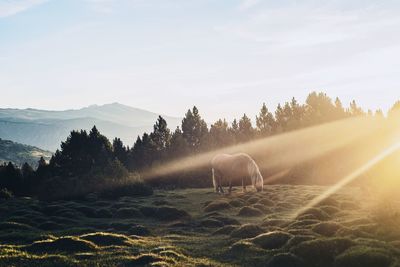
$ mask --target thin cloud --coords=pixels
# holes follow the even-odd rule
[[[0,1],[0,18],[2,18],[12,16],[24,11],[25,11],[35,6],[42,4],[49,0],[2,0],[4,1]]]
[[[243,0],[239,5],[238,9],[240,10],[244,10],[249,9],[255,6],[260,3],[260,0]]]
[[[86,0],[91,6],[91,8],[95,11],[99,13],[112,13],[114,9],[115,0]]]

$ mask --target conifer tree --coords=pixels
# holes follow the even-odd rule
[[[201,146],[201,140],[208,134],[208,130],[206,122],[202,119],[196,106],[194,106],[192,110],[188,110],[182,122],[182,132],[183,136],[192,152],[196,152],[200,150]]]
[[[275,120],[271,112],[269,112],[268,108],[267,108],[265,103],[264,102],[258,116],[256,116],[256,125],[260,136],[267,136],[272,134],[273,130],[275,127]]]
[[[244,142],[248,141],[253,138],[254,134],[254,130],[252,126],[250,118],[249,118],[245,113],[241,119],[240,118],[239,125],[239,140],[240,142]]]
[[[150,135],[152,141],[157,155],[154,155],[157,160],[161,159],[164,155],[166,149],[169,145],[171,136],[170,131],[167,126],[167,122],[160,116],[159,116],[156,123],[153,127],[153,131]]]
[[[215,149],[215,147],[220,147],[227,146],[231,144],[233,144],[233,137],[230,133],[228,128],[228,124],[226,120],[224,120],[220,119],[210,126],[210,138],[212,141],[212,145]]]
[[[126,166],[128,165],[128,150],[123,144],[123,143],[120,138],[114,138],[112,148],[113,146],[113,153],[114,157],[118,159],[120,162]]]
[[[169,145],[167,149],[168,156],[171,157],[176,158],[183,157],[188,154],[188,145],[184,137],[182,132],[178,126],[172,135],[171,138]]]

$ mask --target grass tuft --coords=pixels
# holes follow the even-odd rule
[[[82,234],[79,238],[83,240],[89,241],[93,243],[98,246],[109,246],[113,245],[118,246],[125,246],[130,245],[130,239],[124,235],[120,234],[101,232],[97,232],[95,233],[91,233],[83,235]]]
[[[230,236],[234,238],[251,238],[263,233],[263,229],[257,225],[251,224],[245,224],[241,226],[233,231],[232,231]]]
[[[258,246],[264,249],[277,249],[283,247],[288,241],[292,236],[292,235],[285,232],[279,231],[275,231],[273,232],[272,232],[261,234],[257,236],[252,239],[252,242]]]
[[[252,207],[246,206],[240,209],[238,213],[238,216],[247,217],[255,217],[264,215],[263,212],[258,209]]]
[[[230,209],[231,207],[231,206],[227,201],[221,200],[217,200],[219,201],[215,201],[208,204],[204,209],[205,212],[209,212],[223,210]]]
[[[335,267],[386,267],[390,266],[393,260],[388,254],[386,250],[378,248],[360,247],[354,247],[338,256],[335,260]]]
[[[93,243],[89,241],[83,240],[77,237],[71,236],[66,236],[53,240],[49,240],[37,241],[26,247],[27,251],[39,254],[44,254],[57,252],[64,253],[87,252],[96,250],[98,247]]]

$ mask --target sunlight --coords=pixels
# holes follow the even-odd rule
[[[297,211],[290,217],[294,219],[310,208],[313,207],[336,192],[340,189],[348,184],[364,173],[370,169],[378,163],[393,153],[400,149],[400,142],[395,143],[395,144],[381,152],[381,153],[373,158],[365,164],[346,176],[337,183],[329,188],[322,194],[311,200],[308,204]]]
[[[266,184],[271,183],[280,179],[285,176],[289,173],[291,169],[285,169],[285,170],[278,172],[265,178],[264,179],[264,183]]]
[[[262,170],[276,169],[282,171],[301,163],[320,156],[346,145],[367,135],[382,128],[382,120],[373,120],[363,117],[357,117],[355,118],[345,119],[310,127],[252,141],[191,156],[169,162],[149,169],[141,174],[143,179],[150,179],[165,175],[171,175],[183,170],[189,170],[207,166],[214,155],[221,153],[231,153],[245,152],[256,158],[263,159],[256,162]]]

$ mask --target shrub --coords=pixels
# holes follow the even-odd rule
[[[242,207],[244,205],[244,201],[240,199],[234,199],[230,201],[229,204],[234,207]]]
[[[4,222],[0,223],[0,230],[10,231],[11,230],[24,230],[31,231],[32,229],[33,228],[29,225],[21,223],[13,222]]]
[[[224,225],[221,221],[214,219],[205,219],[200,222],[201,226],[205,227],[212,228],[220,227]]]
[[[154,254],[141,254],[141,255],[131,258],[126,262],[127,263],[122,265],[125,266],[148,266],[152,265],[153,266],[157,266],[152,264],[155,263],[159,262],[162,263],[160,264],[165,263],[165,258]]]
[[[215,201],[208,204],[204,209],[205,212],[210,212],[214,211],[221,210],[229,209],[231,207],[229,203],[227,201],[221,200],[217,200],[219,201]]]
[[[71,253],[92,251],[97,249],[97,246],[93,243],[89,241],[83,240],[79,238],[70,236],[65,236],[67,237],[63,237],[53,240],[49,240],[37,241],[26,247],[26,250],[32,252],[37,253],[41,253],[45,254],[55,252],[66,252]]]
[[[327,213],[322,210],[318,208],[309,208],[301,213],[298,217],[305,216],[309,215],[319,220],[326,220],[330,218],[330,217]]]
[[[252,197],[250,198],[246,201],[250,204],[254,204],[258,202],[259,200],[260,199],[256,197]]]
[[[263,214],[260,210],[252,207],[245,206],[240,209],[238,215],[241,216],[247,216],[251,217],[256,216],[262,216]]]
[[[388,254],[384,249],[363,247],[355,247],[338,256],[335,260],[335,266],[340,267],[386,267],[391,265],[392,261],[391,257]]]
[[[152,207],[146,206],[140,208],[140,212],[146,216],[148,217],[152,217],[162,221],[171,221],[181,219],[185,219],[190,218],[190,216],[186,211],[170,207]]]
[[[322,222],[313,226],[312,230],[316,233],[329,237],[334,235],[341,227],[341,225],[337,223],[333,222]]]
[[[112,199],[117,199],[124,196],[148,196],[153,194],[152,188],[141,180],[139,178],[134,180],[130,180],[118,181],[111,183],[108,187],[104,186],[100,192],[100,196],[105,198]]]
[[[142,236],[146,236],[150,235],[150,230],[145,227],[141,225],[135,225],[137,226],[133,226],[128,230],[129,234],[133,235]]]
[[[120,208],[114,213],[114,217],[117,218],[135,218],[142,217],[142,215],[140,211],[134,208]]]
[[[233,230],[237,229],[237,226],[229,225],[222,227],[217,230],[212,234],[214,235],[230,235]]]
[[[288,240],[292,237],[292,235],[284,232],[279,231],[275,231],[273,232],[265,233],[257,236],[251,240],[253,243],[264,249],[276,249],[280,248],[286,244]]]
[[[13,197],[13,193],[6,188],[4,188],[0,190],[0,199],[9,199]]]
[[[233,231],[232,232],[230,236],[234,238],[251,238],[256,236],[262,233],[263,231],[263,229],[256,225],[252,224],[245,224],[241,226]]]
[[[281,253],[273,256],[266,266],[271,267],[286,267],[284,266],[291,267],[301,267],[305,266],[303,261],[298,257],[290,253]]]
[[[261,204],[254,204],[253,207],[261,211],[266,214],[272,213],[271,209]]]
[[[212,215],[214,216],[210,216],[210,218],[215,219],[219,221],[225,225],[240,225],[240,222],[237,220],[233,218],[221,215]]]
[[[264,198],[260,200],[259,199],[258,203],[263,205],[272,207],[275,206],[275,203],[272,201],[268,199]]]
[[[120,234],[108,233],[101,232],[97,232],[95,233],[91,233],[80,236],[79,238],[83,240],[89,241],[99,246],[109,246],[113,245],[120,246],[125,246],[129,244],[129,238],[125,236]]]
[[[296,246],[291,249],[291,252],[302,258],[307,264],[307,266],[313,267],[322,266],[330,266],[334,261],[335,257],[343,252],[350,247],[354,245],[354,242],[349,239],[345,238],[330,238],[328,239],[319,239],[307,241],[303,242]]]
[[[45,222],[39,225],[38,228],[42,230],[57,230],[62,228],[63,226],[57,223],[50,221],[46,222]]]
[[[190,216],[186,211],[177,209],[176,208],[166,207],[158,207],[156,213],[152,216],[159,220],[164,221],[169,221],[186,218],[190,218]]]

